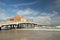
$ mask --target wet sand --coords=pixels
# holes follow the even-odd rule
[[[50,31],[38,30],[4,30],[0,31],[0,40],[60,40],[60,32],[58,31]]]

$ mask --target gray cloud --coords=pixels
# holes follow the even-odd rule
[[[60,0],[56,0],[55,3],[56,3],[56,7],[59,8],[60,8]]]

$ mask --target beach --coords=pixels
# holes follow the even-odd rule
[[[1,30],[0,33],[0,40],[60,40],[60,31],[53,31],[41,30],[17,30],[13,29],[15,30]]]

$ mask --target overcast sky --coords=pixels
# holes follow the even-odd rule
[[[17,15],[20,15],[26,18],[28,18],[35,21],[36,22],[40,23],[41,24],[49,24],[60,25],[60,0],[0,0],[0,20],[6,19]]]

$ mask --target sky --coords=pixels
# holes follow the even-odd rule
[[[56,25],[60,25],[60,0],[0,0],[0,20],[4,20],[8,18],[13,17],[17,15],[24,16],[22,17],[27,18],[41,24],[45,24],[49,25],[47,24]]]

